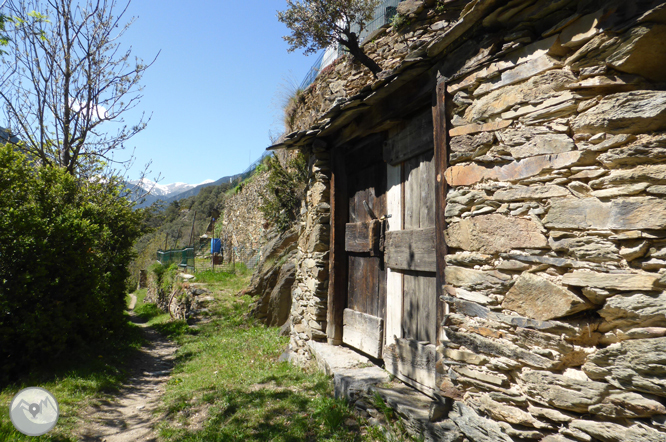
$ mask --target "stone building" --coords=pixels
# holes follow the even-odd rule
[[[309,341],[354,347],[398,378],[447,407],[447,412],[432,418],[426,438],[453,441],[666,441],[666,131],[666,6],[663,1],[486,0],[405,1],[397,8],[409,25],[400,29],[382,28],[366,39],[365,50],[384,70],[376,77],[350,60],[340,60],[305,92],[295,119],[298,129],[273,148],[299,149],[311,156],[311,179],[303,213],[292,299],[291,350],[301,359],[309,358]]]

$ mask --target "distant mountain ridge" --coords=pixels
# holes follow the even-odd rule
[[[143,180],[132,180],[127,182],[127,188],[136,190],[130,191],[130,198],[136,202],[141,194],[150,191],[136,207],[139,208],[147,207],[158,201],[162,201],[167,204],[196,195],[205,187],[218,185],[231,182],[245,175],[246,174],[242,173],[231,176],[226,176],[214,181],[209,179],[197,184],[191,184],[179,182],[163,185],[144,178]]]
[[[198,184],[190,184],[179,182],[163,185],[144,178],[141,180],[134,180],[127,182],[132,185],[137,185],[145,191],[150,191],[151,195],[165,197],[173,196],[201,185],[209,184],[215,182],[212,180],[206,180]]]

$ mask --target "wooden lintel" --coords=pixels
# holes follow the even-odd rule
[[[385,250],[385,263],[387,267],[402,270],[432,272],[436,272],[436,240],[435,227],[422,229],[391,231],[386,233]]]

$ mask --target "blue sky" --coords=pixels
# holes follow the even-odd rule
[[[133,54],[148,62],[161,50],[158,60],[143,76],[144,97],[135,111],[125,119],[128,123],[135,122],[142,110],[153,117],[145,130],[130,140],[127,148],[135,147],[136,163],[129,176],[135,180],[143,165],[152,160],[150,179],[161,173],[161,184],[176,182],[196,183],[242,172],[270,145],[269,129],[282,129],[279,99],[285,80],[291,78],[299,84],[315,60],[316,56],[305,57],[300,50],[287,53],[287,45],[281,37],[288,34],[288,29],[276,20],[276,11],[286,9],[285,0],[201,1],[187,2],[168,0],[157,1],[133,0],[128,13],[138,18],[123,38],[124,47],[131,45]]]

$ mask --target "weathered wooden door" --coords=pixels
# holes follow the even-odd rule
[[[381,357],[384,340],[384,323],[386,312],[386,273],[380,244],[384,220],[386,213],[386,167],[382,159],[382,137],[373,136],[354,146],[353,150],[346,152],[345,170],[347,174],[348,218],[345,228],[345,250],[348,261],[348,280],[346,308],[343,317],[343,342],[377,358]]]
[[[430,394],[437,394],[435,363],[438,357],[435,350],[438,339],[439,323],[444,304],[439,298],[438,281],[441,277],[440,261],[445,244],[438,232],[444,230],[442,214],[437,212],[444,209],[438,201],[442,194],[442,183],[436,179],[442,165],[438,165],[441,154],[437,154],[433,121],[433,110],[428,109],[412,118],[403,129],[389,137],[384,152],[387,163],[387,175],[388,211],[391,215],[385,241],[385,264],[387,268],[387,303],[386,346],[383,357],[388,371],[419,389]]]

